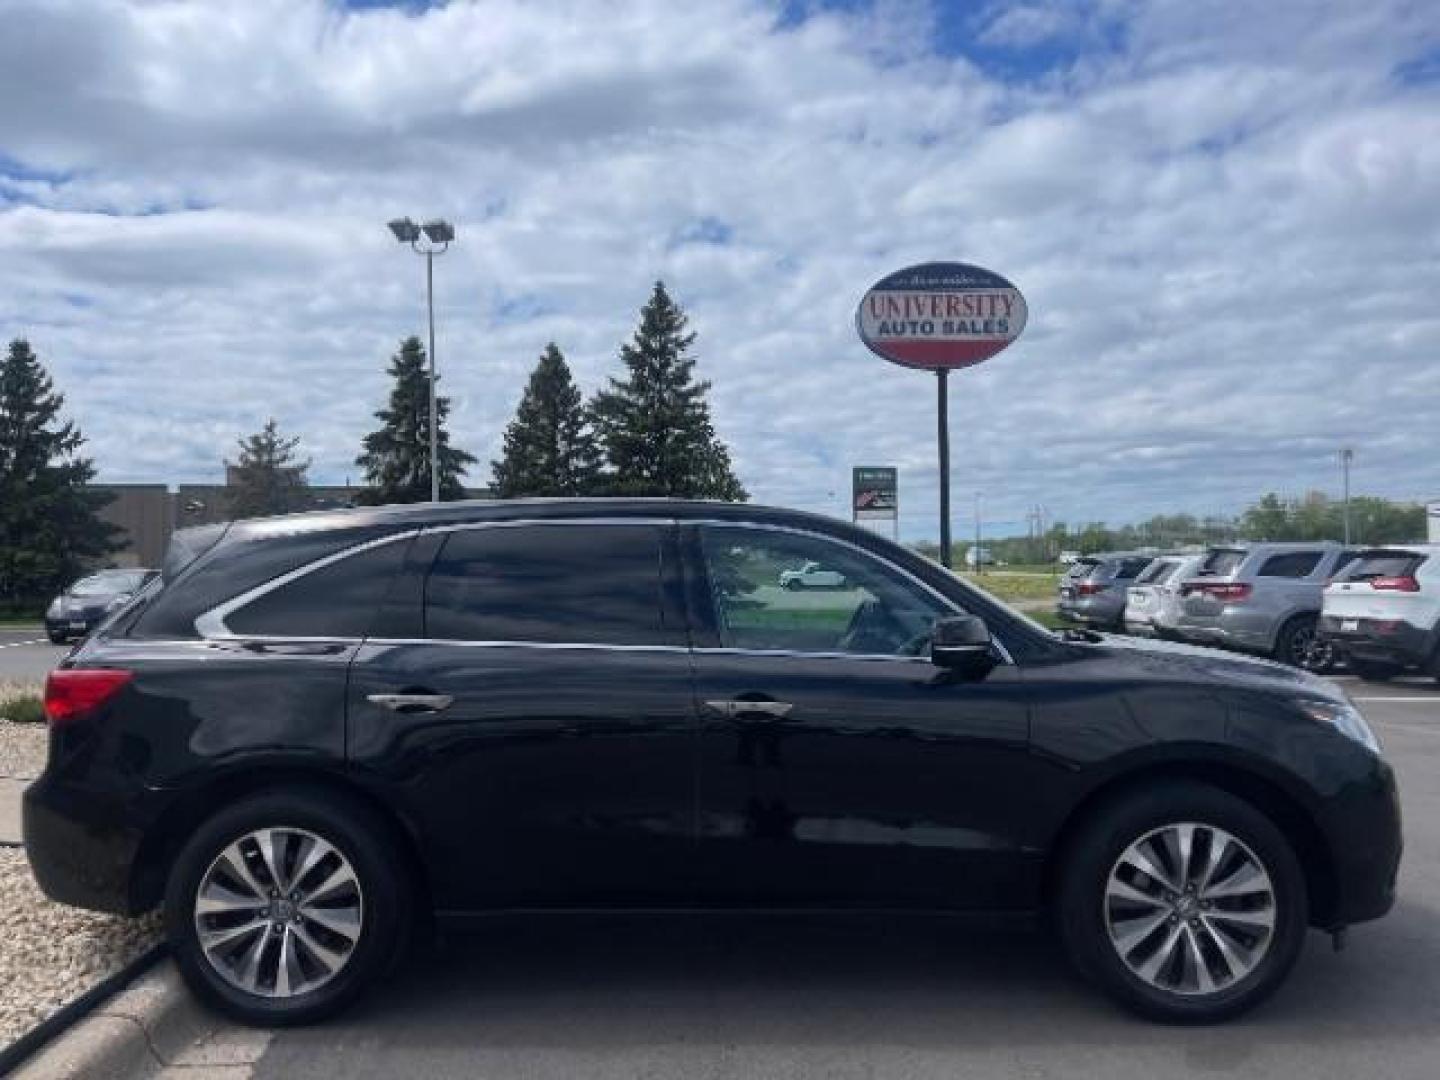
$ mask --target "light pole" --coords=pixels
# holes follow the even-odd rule
[[[1340,452],[1340,461],[1342,473],[1342,496],[1344,543],[1348,546],[1351,541],[1350,473],[1350,469],[1354,454],[1353,447],[1344,447]]]
[[[429,460],[432,502],[439,502],[440,477],[438,455],[438,431],[433,286],[433,257],[446,251],[455,237],[454,227],[448,222],[437,218],[418,225],[408,217],[389,221],[388,225],[398,242],[409,244],[416,253],[425,256],[429,344]],[[428,242],[422,247],[420,240],[422,231]]]

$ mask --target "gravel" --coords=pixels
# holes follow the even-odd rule
[[[45,900],[33,879],[23,851],[16,849],[0,849],[0,1045],[9,1043],[149,947],[159,936],[159,915],[155,913],[136,919],[89,912]]]
[[[14,724],[0,720],[0,776],[32,780],[43,770],[48,750],[48,733],[45,724]],[[27,694],[39,694],[42,688],[37,684],[0,682],[0,701]]]

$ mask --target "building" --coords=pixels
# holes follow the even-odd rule
[[[109,557],[112,564],[125,567],[160,567],[171,536],[176,529],[230,520],[230,484],[224,485],[182,484],[172,490],[167,484],[94,484],[91,488],[113,495],[112,501],[99,512],[98,516],[120,528],[116,541],[122,546]],[[350,507],[363,489],[358,487],[317,485],[303,488],[304,503],[296,510],[323,510]],[[466,489],[467,498],[491,498],[494,492],[486,489]],[[227,481],[234,479],[227,468]]]

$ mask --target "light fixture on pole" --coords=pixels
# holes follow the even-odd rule
[[[439,502],[440,476],[438,454],[438,428],[433,288],[433,259],[435,255],[443,253],[455,239],[455,231],[452,223],[436,218],[418,226],[409,216],[389,221],[388,226],[398,242],[407,244],[426,259],[426,284],[429,339],[429,461],[431,501]],[[427,242],[421,243],[422,232]]]

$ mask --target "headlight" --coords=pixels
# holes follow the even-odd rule
[[[1297,703],[1303,712],[1318,722],[1329,725],[1340,733],[1364,746],[1376,754],[1381,752],[1380,744],[1361,714],[1352,704],[1314,700],[1302,700]]]
[[[46,613],[48,618],[57,619],[63,614],[63,604],[61,598],[56,598],[49,606]]]

